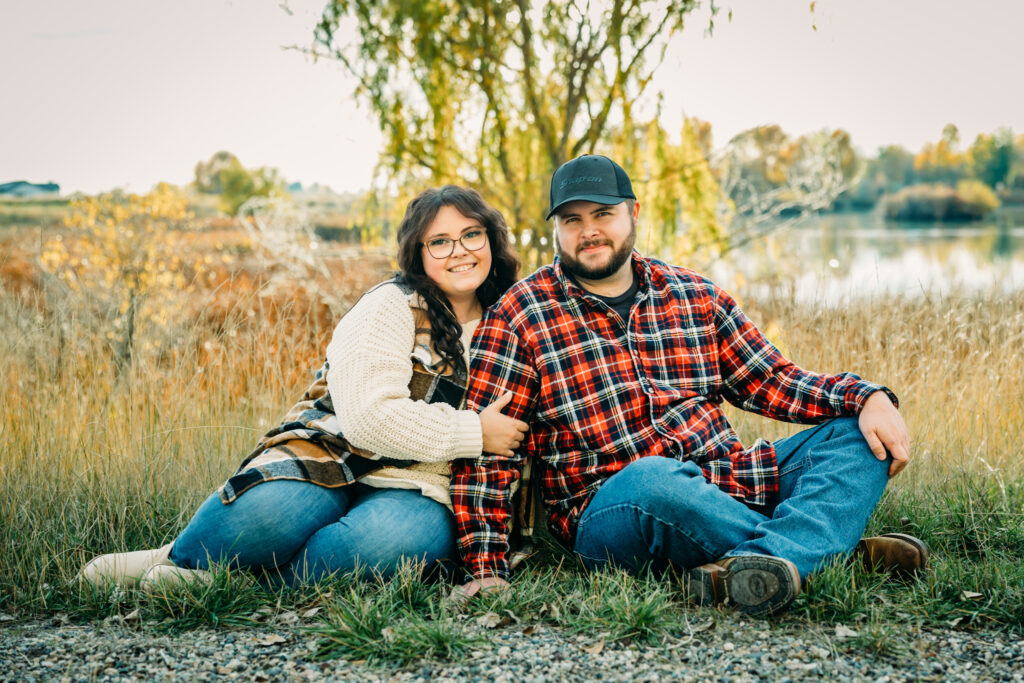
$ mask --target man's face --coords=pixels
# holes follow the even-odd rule
[[[579,278],[592,281],[602,280],[615,274],[629,261],[636,237],[636,223],[639,212],[639,202],[634,203],[632,212],[627,202],[609,205],[580,200],[569,203],[559,208],[555,216],[556,235],[559,255],[563,268],[569,273]]]

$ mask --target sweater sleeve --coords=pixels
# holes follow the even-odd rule
[[[411,354],[415,336],[415,323],[406,295],[395,285],[383,285],[364,295],[337,325],[327,349],[328,370],[327,384],[342,432],[354,446],[369,450],[382,457],[425,462],[437,462],[478,457],[483,449],[479,416],[471,410],[458,410],[446,404],[411,400],[409,386],[413,371]]]

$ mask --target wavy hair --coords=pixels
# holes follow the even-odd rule
[[[464,350],[461,340],[462,329],[444,293],[425,273],[421,246],[422,238],[442,207],[451,206],[464,216],[478,221],[486,230],[492,258],[491,268],[485,280],[477,290],[477,297],[484,309],[495,303],[518,278],[519,259],[510,242],[508,229],[503,215],[488,204],[476,190],[453,185],[426,190],[410,202],[398,230],[398,264],[401,271],[397,277],[409,285],[422,296],[427,305],[427,312],[431,327],[431,341],[435,349],[445,362],[445,368],[464,374],[467,370],[463,356]]]

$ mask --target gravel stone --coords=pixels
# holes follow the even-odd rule
[[[817,680],[894,682],[905,681],[1024,681],[1024,638],[1001,630],[944,630],[931,627],[909,630],[885,653],[858,650],[835,634],[835,626],[794,623],[751,622],[735,615],[721,615],[714,629],[692,632],[682,638],[651,644],[605,640],[606,634],[578,634],[545,625],[515,624],[495,630],[467,624],[469,631],[487,640],[461,660],[447,662],[423,660],[404,667],[335,661],[313,661],[316,640],[294,627],[275,625],[273,630],[196,630],[174,635],[157,634],[134,621],[130,626],[109,623],[77,625],[56,619],[4,623],[0,631],[0,681],[162,681],[384,681],[402,683],[497,681],[508,683],[549,683],[555,681],[785,681]]]

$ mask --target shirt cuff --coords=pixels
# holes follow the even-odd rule
[[[508,582],[510,576],[510,572],[507,561],[503,559],[496,559],[489,562],[482,560],[467,561],[466,564],[470,572],[475,579],[480,580],[487,578],[500,578]]]
[[[895,407],[899,408],[899,399],[892,390],[885,386],[865,381],[861,381],[856,383],[846,394],[845,399],[846,408],[854,415],[859,415],[867,399],[874,393],[880,391],[884,392],[889,398]]]
[[[456,412],[455,417],[454,450],[454,459],[469,459],[478,458],[482,453],[482,428],[478,414],[470,410],[461,410]]]

